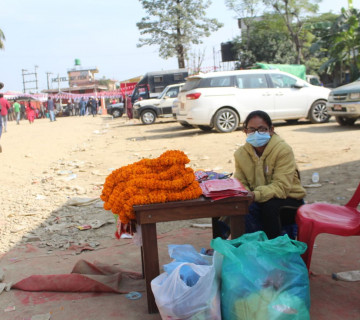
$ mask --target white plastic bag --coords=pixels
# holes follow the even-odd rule
[[[163,320],[181,320],[221,320],[220,293],[219,286],[219,282],[216,277],[214,265],[198,265],[191,263],[183,263],[176,268],[170,275],[163,273],[151,281],[151,286],[159,312]],[[190,287],[186,285],[184,281],[180,278],[180,271],[183,266],[190,266],[192,270],[199,275],[199,279],[194,286]]]

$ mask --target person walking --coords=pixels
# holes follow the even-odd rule
[[[25,102],[24,104],[23,100],[20,104],[20,120],[24,120],[26,117],[25,118],[26,112]]]
[[[85,114],[88,115],[91,113],[92,103],[92,98],[90,97],[87,102],[86,105],[86,109]]]
[[[10,109],[9,107],[7,119],[9,121],[13,121],[14,119],[14,109],[12,104],[10,104]]]
[[[48,98],[47,107],[49,114],[50,120],[51,122],[55,121],[54,106],[54,102],[51,98],[50,95]]]
[[[125,101],[125,107],[127,115],[129,119],[133,119],[133,115],[132,110],[133,107],[131,101],[131,97],[130,97],[127,95],[126,94]]]
[[[79,105],[79,101],[77,99],[74,103],[75,112],[75,116],[79,116],[80,115],[79,110],[80,110],[79,107],[80,109]]]
[[[93,98],[92,97],[89,101],[91,102],[91,112],[94,118],[96,116],[97,112],[97,100]]]
[[[8,111],[10,108],[10,104],[7,99],[5,99],[2,93],[0,93],[0,97],[1,113],[1,119],[2,125],[4,132],[7,132],[7,119]]]
[[[15,119],[17,123],[18,126],[20,123],[20,113],[21,105],[16,101],[18,100],[14,100],[14,102],[13,106],[15,115]]]
[[[35,108],[32,106],[31,101],[30,99],[28,102],[28,104],[26,108],[27,117],[29,121],[30,125],[31,124],[34,122],[35,116]]]
[[[83,97],[82,97],[79,102],[80,114],[79,116],[85,116],[86,101],[85,101]]]

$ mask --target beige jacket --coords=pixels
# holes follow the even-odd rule
[[[253,147],[248,143],[241,147],[234,153],[235,161],[235,172],[234,177],[240,180],[247,189],[254,192],[256,202],[264,202],[274,198],[284,199],[288,197],[299,200],[304,198],[306,194],[305,190],[302,186],[298,174],[295,159],[292,149],[285,141],[276,134],[273,134],[261,157],[257,156]]]

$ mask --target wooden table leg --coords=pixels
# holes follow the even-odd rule
[[[141,257],[142,271],[142,275],[143,279],[145,278],[144,267],[144,259],[143,246],[141,246]]]
[[[245,216],[243,215],[239,215],[235,216],[231,216],[230,219],[230,225],[231,235],[231,239],[235,239],[239,237],[243,234],[245,233]]]
[[[154,296],[151,289],[151,281],[158,276],[160,272],[159,265],[159,261],[157,241],[156,223],[152,224],[145,224],[141,226],[143,250],[144,268],[148,308],[148,313],[157,313],[158,309],[156,305]]]
[[[219,217],[212,217],[212,236],[214,240],[215,238],[220,236],[218,231],[217,222],[219,219]]]

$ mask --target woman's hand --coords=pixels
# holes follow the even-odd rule
[[[250,196],[251,196],[252,203],[255,199],[255,195],[254,192],[251,191],[247,194]]]

